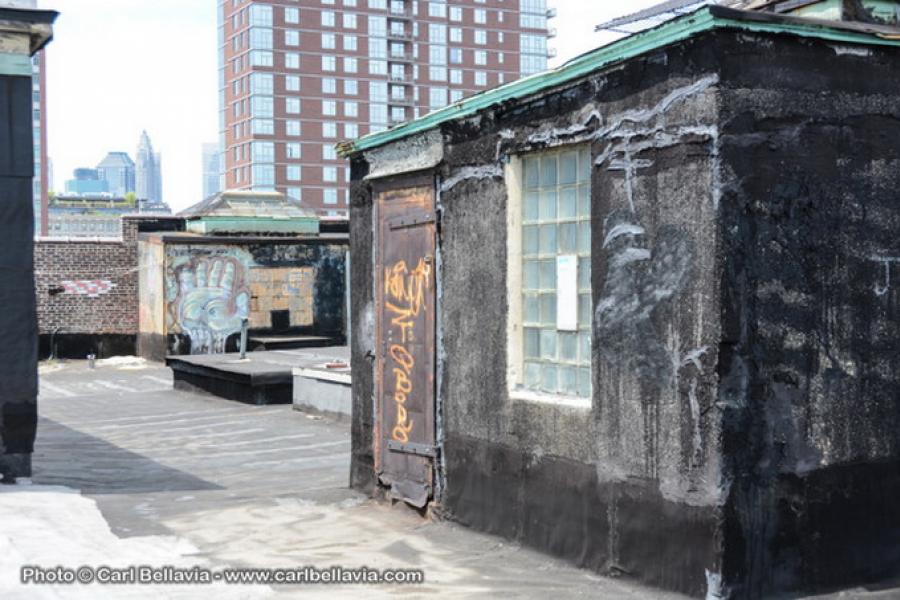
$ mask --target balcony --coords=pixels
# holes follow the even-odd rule
[[[389,79],[390,83],[399,84],[412,85],[413,81],[411,75],[406,74],[402,75],[390,74]]]
[[[550,38],[554,38],[557,36],[557,32],[556,28],[549,28],[547,31],[547,37]]]
[[[396,63],[411,63],[415,60],[411,53],[397,54],[393,54],[389,54],[388,61]]]
[[[401,11],[400,10],[396,11],[392,10],[388,13],[388,18],[391,19],[408,21],[413,20],[414,16],[411,10],[406,9]]]
[[[557,55],[557,49],[555,48],[548,48],[547,51],[547,58],[555,58]]]
[[[396,31],[389,29],[386,36],[389,39],[395,40],[410,41],[414,39],[412,33],[405,31]]]
[[[548,8],[546,12],[546,16],[548,19],[557,17],[557,9],[555,8]]]
[[[413,98],[409,97],[400,98],[390,97],[388,104],[391,106],[415,107],[415,102]]]

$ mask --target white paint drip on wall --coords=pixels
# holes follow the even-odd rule
[[[716,573],[706,570],[707,590],[706,600],[723,600],[727,597],[723,588],[723,578],[721,573]]]
[[[859,47],[843,45],[830,45],[836,55],[850,55],[864,57],[871,57],[872,53],[871,49],[863,47]]]
[[[871,256],[870,259],[883,265],[884,271],[884,283],[876,282],[874,290],[877,296],[884,296],[890,291],[891,281],[891,271],[892,265],[900,263],[900,257],[880,256]]]
[[[457,170],[441,184],[441,192],[447,192],[461,182],[470,179],[484,179],[499,178],[503,177],[503,168],[499,165],[482,165],[473,167],[464,167]]]
[[[604,248],[608,247],[611,242],[620,237],[626,235],[645,235],[645,229],[640,225],[628,223],[622,223],[611,228],[604,240],[603,246]]]

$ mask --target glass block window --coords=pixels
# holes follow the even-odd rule
[[[590,150],[584,147],[530,155],[523,162],[522,235],[522,262],[523,385],[528,390],[571,396],[591,397],[591,335],[592,313],[591,286],[590,170]]]

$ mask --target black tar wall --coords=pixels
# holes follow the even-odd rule
[[[0,338],[4,339],[0,347],[0,435],[0,472],[4,480],[30,476],[32,453],[36,427],[37,367],[37,323],[33,268],[33,246],[34,226],[32,180],[33,176],[33,156],[31,98],[31,77],[0,76],[0,191],[0,270],[3,282],[0,286]]]
[[[879,50],[777,38],[750,43],[724,38],[722,44],[722,155],[726,176],[721,218],[727,258],[723,278],[723,341],[719,369],[726,471],[733,479],[724,528],[725,575],[742,597],[757,597],[782,589],[814,589],[876,579],[900,572],[900,512],[895,508],[900,486],[900,252],[900,57],[896,49]]]
[[[441,506],[447,516],[472,527],[506,536],[602,572],[636,578],[698,597],[760,598],[784,591],[811,591],[883,577],[900,569],[900,519],[890,503],[900,489],[897,285],[900,270],[896,190],[900,188],[900,114],[897,49],[868,50],[785,36],[718,31],[650,54],[527,102],[494,107],[477,118],[442,125],[444,159],[437,169],[446,183],[468,168],[468,175],[440,193],[440,345],[443,457]],[[590,141],[595,164],[592,183],[594,339],[594,398],[590,411],[509,399],[507,375],[507,242],[507,196],[500,158],[547,146]],[[353,486],[373,489],[374,325],[371,192],[365,181],[367,162],[356,157],[351,212],[353,355]],[[619,310],[633,288],[652,291],[636,299],[651,315],[639,323]],[[649,252],[647,269],[616,269],[616,258],[636,249]],[[621,160],[640,160],[628,176]],[[623,228],[644,233],[615,236]]]

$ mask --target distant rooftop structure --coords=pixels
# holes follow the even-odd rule
[[[278,192],[267,192],[232,190],[219,193],[179,213],[179,216],[186,217],[188,231],[205,234],[240,233],[271,234],[311,234],[315,235],[319,233],[319,220],[315,215],[301,206],[299,202]]]

